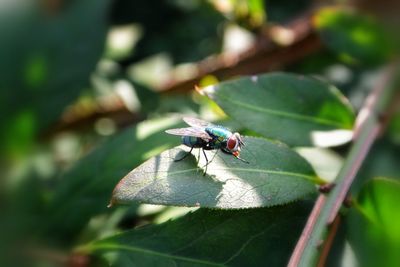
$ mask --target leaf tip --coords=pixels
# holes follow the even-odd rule
[[[195,84],[195,89],[200,95],[205,96],[211,97],[215,92],[215,87],[214,85],[210,85],[202,88],[196,85]]]
[[[202,87],[201,89],[198,85],[194,85],[194,87],[196,91],[197,92],[201,95],[205,95],[204,94],[202,91]]]
[[[115,205],[119,203],[118,202],[115,198],[115,191],[116,191],[119,184],[114,188],[114,189],[113,193],[108,205],[107,204],[107,208],[111,208],[115,206]]]

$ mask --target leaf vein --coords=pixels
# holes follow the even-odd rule
[[[245,242],[243,244],[233,255],[224,262],[222,264],[226,265],[226,264],[230,262],[235,258],[240,255],[245,248],[256,238],[266,233],[272,226],[269,226],[261,232],[252,236]]]
[[[224,266],[226,265],[211,262],[204,260],[203,260],[181,256],[173,255],[168,254],[147,249],[140,248],[126,245],[114,244],[107,243],[104,243],[100,244],[96,244],[90,245],[89,249],[92,250],[103,250],[101,249],[107,250],[105,249],[114,250],[122,250],[147,254],[160,257],[169,258],[173,260],[185,261],[188,262],[202,264],[212,266]]]
[[[246,109],[265,113],[272,115],[294,119],[305,121],[312,122],[325,125],[328,125],[341,128],[349,128],[342,124],[342,123],[322,118],[320,118],[304,115],[297,114],[283,111],[269,109],[247,104],[239,101],[237,101],[223,95],[224,94],[219,94],[219,97],[224,98],[227,102],[231,102],[234,105],[239,106]]]
[[[283,171],[278,171],[262,169],[258,169],[238,168],[221,168],[217,169],[212,169],[215,171],[241,171],[246,172],[265,173],[270,174],[283,175],[292,176],[309,180],[316,183],[320,183],[321,182],[319,178],[317,176],[309,175],[298,173]],[[185,170],[182,170],[168,173],[173,175],[175,174],[179,174],[183,173],[190,172],[198,169],[189,169]]]

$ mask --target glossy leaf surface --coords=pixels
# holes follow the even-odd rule
[[[308,205],[302,202],[280,207],[232,211],[228,211],[201,209],[184,217],[158,225],[144,227],[95,242],[82,249],[90,252],[103,255],[114,252],[118,252],[111,261],[111,266],[281,266],[285,265],[305,222],[309,209]]]
[[[198,167],[206,165],[205,157],[201,154],[198,166],[196,162],[196,157],[201,151],[193,150],[192,154],[183,160],[177,162],[173,160],[182,158],[187,152],[181,147],[168,150],[142,164],[121,180],[114,190],[111,204],[120,203],[142,202],[144,203],[183,206],[197,206],[230,209],[271,206],[278,205],[294,201],[315,192],[315,183],[322,182],[315,174],[311,166],[301,157],[285,145],[271,142],[261,138],[248,137],[244,139],[246,145],[240,156],[251,163],[247,164],[229,155],[224,154],[219,151],[215,156],[216,150],[206,152],[210,162],[205,176],[202,169]]]
[[[343,132],[331,132],[337,130],[351,130],[354,120],[354,115],[347,101],[335,87],[319,80],[298,75],[279,73],[274,73],[257,76],[246,77],[207,87],[201,91],[216,102],[227,114],[247,128],[255,131],[267,137],[280,140],[290,145],[302,146],[307,145],[322,145],[332,143],[332,139],[338,138],[337,144],[348,142],[352,134],[343,136]]]

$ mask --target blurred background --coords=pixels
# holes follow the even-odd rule
[[[166,149],[179,144],[179,139],[164,134],[162,130],[180,125],[177,113],[199,115],[206,119],[222,119],[224,115],[215,104],[194,93],[194,85],[204,86],[239,76],[276,71],[286,71],[322,77],[337,86],[350,100],[356,111],[360,108],[366,96],[376,83],[380,72],[398,53],[399,36],[398,32],[400,4],[395,0],[380,1],[256,0],[176,0],[154,1],[94,0],[0,0],[0,260],[1,266],[102,266],[102,260],[72,252],[77,246],[119,231],[150,223],[159,223],[184,213],[189,209],[140,205],[110,209],[106,207],[115,184],[128,172],[146,159]],[[399,177],[400,116],[397,108],[384,134],[374,147],[361,174],[360,181],[376,176]],[[333,166],[340,166],[344,149],[329,150]]]

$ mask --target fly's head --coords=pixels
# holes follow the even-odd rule
[[[229,137],[227,141],[227,145],[226,149],[230,152],[237,158],[239,158],[241,147],[244,146],[244,143],[240,134],[236,132]]]

